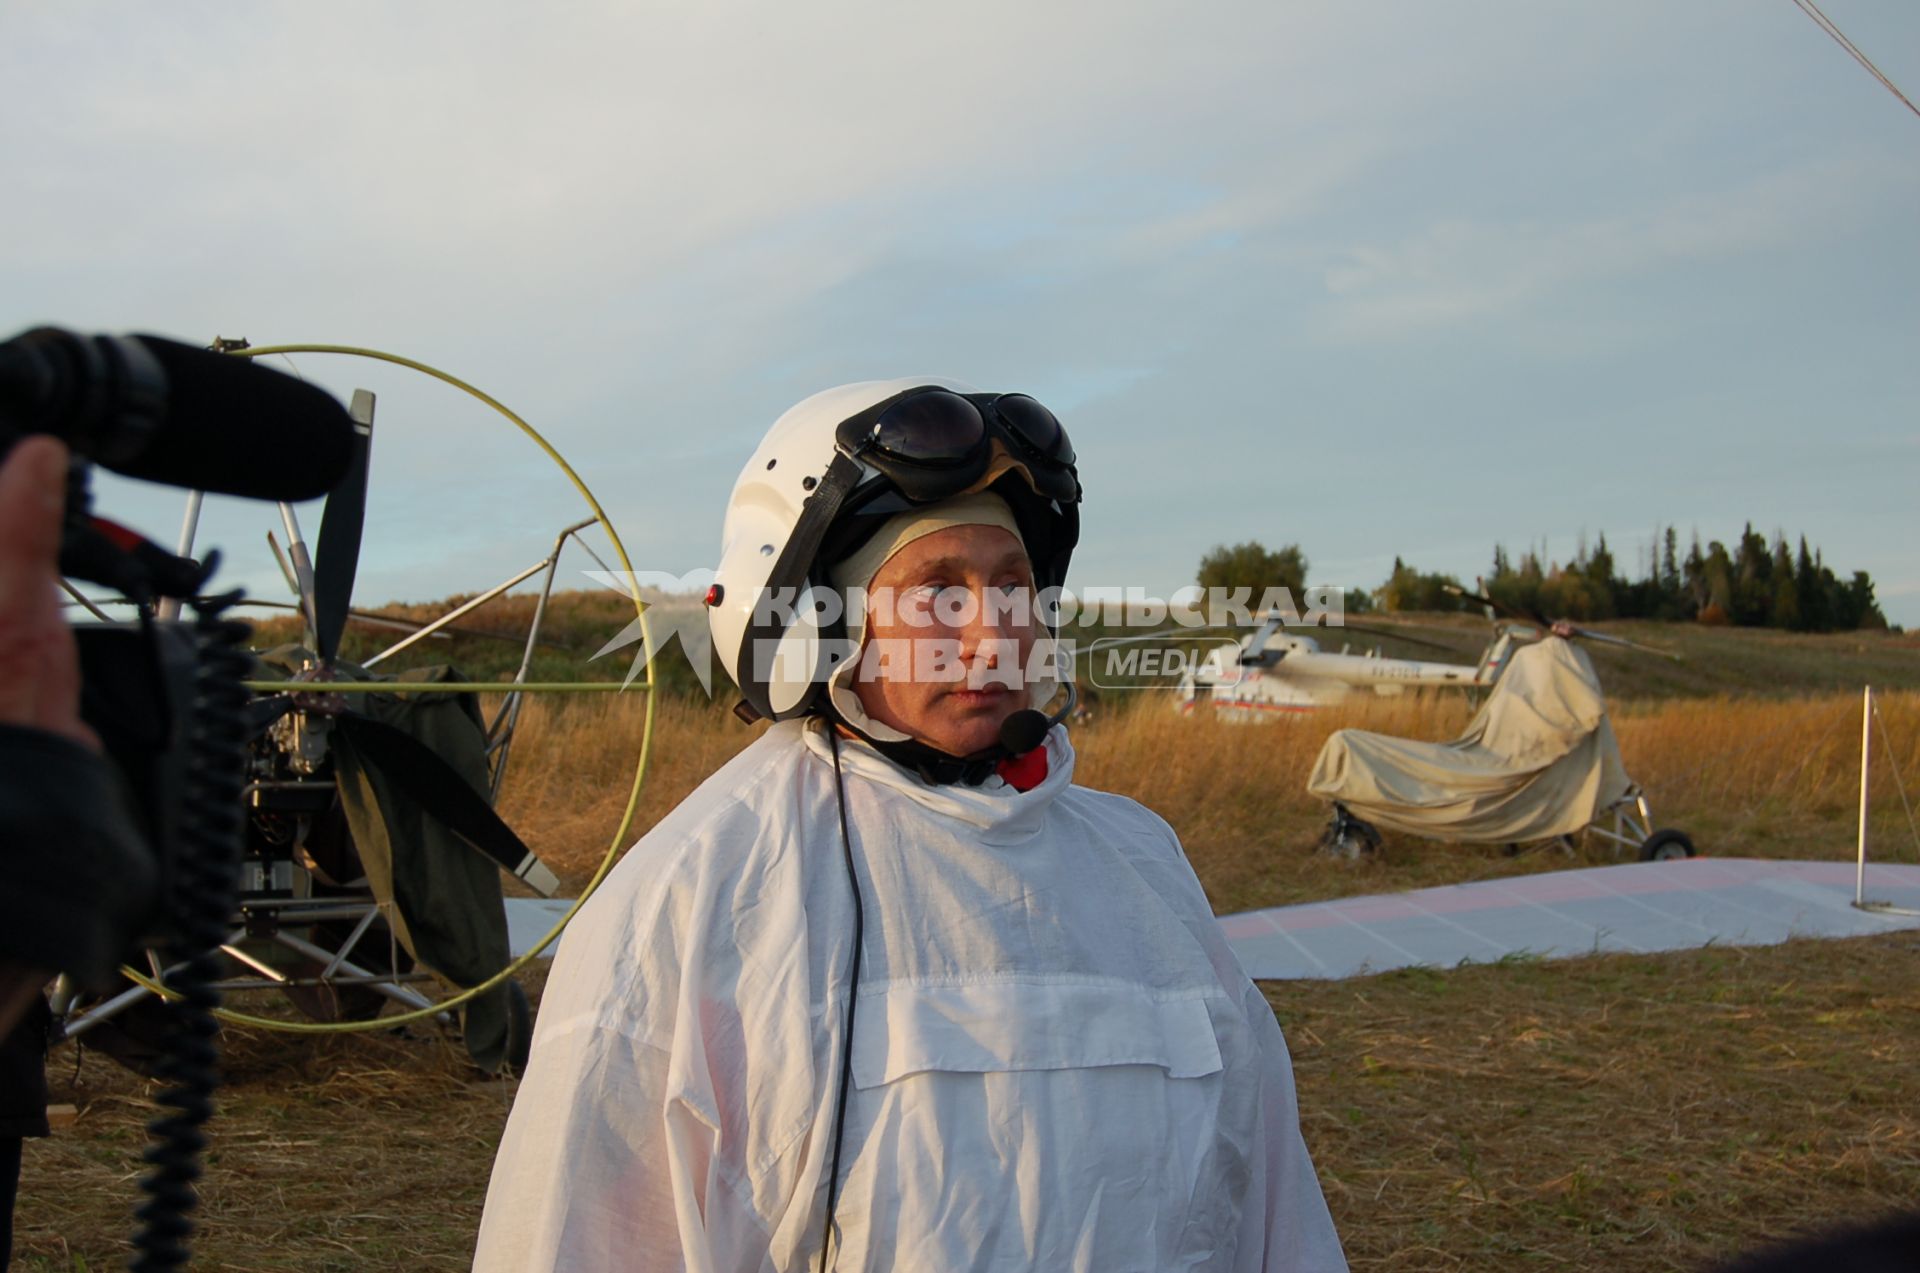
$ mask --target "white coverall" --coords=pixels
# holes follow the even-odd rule
[[[930,786],[860,743],[841,740],[848,820],[866,910],[833,1264],[839,1270],[1344,1270],[1345,1260],[1300,1134],[1290,1059],[1273,1013],[1232,956],[1171,828],[1133,800],[1072,786],[1073,751],[1059,728],[1048,737],[1050,776],[1025,794],[992,777],[982,787]],[[569,927],[547,985],[530,1060],[495,1163],[474,1267],[491,1273],[608,1270],[813,1270],[818,1261],[841,1067],[853,918],[828,740],[817,722],[776,724],[639,841]]]

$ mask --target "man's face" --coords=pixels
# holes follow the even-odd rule
[[[888,559],[868,587],[870,605],[861,666],[854,678],[853,687],[867,715],[951,755],[965,756],[995,744],[1004,719],[1029,705],[1025,673],[1037,636],[1031,566],[1019,539],[1000,527],[967,525],[948,528],[915,540]]]

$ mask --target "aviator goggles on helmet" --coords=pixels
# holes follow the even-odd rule
[[[1076,500],[1079,492],[1074,453],[1063,428],[1052,412],[1029,395],[1014,393],[964,393],[930,386],[906,391],[846,419],[836,429],[835,443],[841,454],[877,469],[912,503],[927,503],[965,492],[989,472],[998,448],[1026,472],[1037,493],[1064,502]]]
[[[808,477],[810,493],[764,585],[770,596],[792,598],[805,587],[824,547],[843,553],[852,546],[847,542],[828,543],[830,532],[838,542],[857,529],[844,521],[851,516],[865,519],[981,489],[1007,470],[1020,472],[1041,499],[1052,502],[1068,530],[1061,550],[1070,551],[1077,532],[1076,506],[1081,496],[1074,453],[1060,422],[1049,409],[1025,394],[963,393],[936,386],[922,386],[897,394],[842,421],[835,432],[835,455],[816,487]],[[780,640],[794,616],[757,605],[742,650],[742,688],[758,681],[744,672],[749,651],[762,642]]]
[[[965,394],[932,385],[905,391],[847,418],[835,430],[836,453],[825,475],[805,503],[766,585],[775,589],[800,587],[817,559],[830,531],[844,514],[898,511],[902,504],[928,504],[975,489],[992,474],[999,454],[1025,475],[1036,493],[1067,508],[1077,503],[1080,493],[1073,450],[1059,421],[1046,407],[1025,394]],[[867,469],[877,470],[882,480],[868,478]]]

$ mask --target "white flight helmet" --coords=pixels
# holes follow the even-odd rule
[[[830,670],[852,654],[837,597],[828,592],[826,569],[860,544],[889,515],[956,495],[989,488],[1006,499],[1019,525],[1040,589],[1062,585],[1077,535],[1080,492],[1072,449],[1053,414],[1026,395],[982,393],[961,382],[933,377],[852,383],[815,394],[789,409],[775,422],[743,469],[728,503],[715,582],[706,597],[714,646],[754,715],[780,721],[817,709]]]

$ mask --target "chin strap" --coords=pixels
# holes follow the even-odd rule
[[[890,760],[914,772],[932,786],[962,784],[976,787],[995,774],[1023,793],[1045,780],[1049,769],[1044,746],[1046,735],[1072,713],[1078,701],[1077,686],[1067,679],[1064,704],[1050,714],[1031,708],[1018,711],[1002,722],[999,742],[965,757],[957,757],[917,740],[887,741],[877,740],[844,718],[829,701],[815,710],[826,720],[829,729],[844,728]]]
[[[874,739],[834,714],[828,715],[829,727],[844,727],[888,759],[915,773],[931,786],[958,785],[978,786],[995,773],[996,767],[1010,757],[1005,748],[997,744],[967,757],[957,757],[917,740],[883,741]]]
[[[875,739],[847,721],[837,711],[821,711],[829,729],[843,729],[866,743],[883,756],[920,777],[932,786],[957,785],[978,786],[997,773],[1007,778],[1006,769],[1015,769],[1025,763],[1030,770],[1030,758],[1037,752],[1044,777],[1045,755],[1043,746],[1017,757],[1003,745],[998,743],[965,757],[957,757],[918,740],[890,741]],[[1029,789],[1008,778],[1019,790]]]

